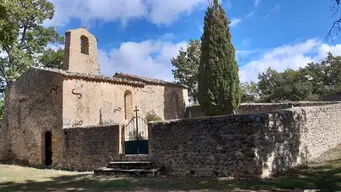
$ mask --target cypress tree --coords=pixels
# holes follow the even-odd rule
[[[222,6],[218,4],[218,0],[214,0],[214,2],[208,6],[204,20],[204,32],[201,38],[201,52],[199,70],[198,88],[199,94],[199,101],[202,111],[208,116],[216,115],[232,114],[236,108],[237,109],[240,103],[241,92],[238,71],[239,71],[237,63],[235,59],[235,50],[233,45],[232,45],[228,19]]]

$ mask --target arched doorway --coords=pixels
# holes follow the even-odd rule
[[[49,131],[48,130],[45,134],[45,164],[46,166],[50,166],[52,163],[52,133]]]

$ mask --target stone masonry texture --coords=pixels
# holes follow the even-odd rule
[[[341,120],[339,117],[341,114],[341,104],[326,105],[305,107],[298,107],[266,113],[244,115],[205,117],[170,121],[156,122],[149,123],[149,148],[151,156],[158,166],[165,166],[166,172],[171,175],[182,176],[214,176],[224,177],[228,176],[237,177],[268,177],[300,164],[304,164],[315,158],[324,152],[340,143],[341,133]]]
[[[48,131],[53,132],[52,149],[55,159],[60,159],[61,157],[60,149],[62,148],[61,138],[62,118],[62,85],[63,79],[61,75],[50,72],[43,71],[32,68],[17,80],[10,88],[6,90],[5,97],[5,105],[4,118],[0,133],[1,137],[0,143],[3,143],[4,147],[0,149],[0,159],[17,159],[25,161],[32,165],[40,165],[45,161],[44,150],[44,134]]]
[[[67,128],[63,129],[64,133],[64,153],[63,157],[65,161],[61,167],[65,168],[69,168],[73,170],[84,171],[91,171],[97,168],[105,166],[118,154],[119,146],[119,125],[111,125],[109,126],[87,127],[71,128]]]

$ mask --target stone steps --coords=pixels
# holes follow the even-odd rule
[[[115,158],[114,159],[114,160],[119,161],[146,161],[150,160],[150,157],[147,155],[121,155]]]
[[[160,169],[156,168],[148,169],[129,169],[113,168],[104,167],[94,170],[94,174],[97,175],[108,175],[121,177],[122,176],[132,176],[149,177],[158,176],[160,172],[159,173]]]
[[[94,175],[101,175],[122,176],[158,176],[160,173],[161,169],[155,167],[155,163],[153,161],[147,160],[150,158],[147,156],[142,156],[138,155],[140,156],[120,156],[118,161],[116,157],[114,161],[109,162],[107,166],[106,167],[102,167],[95,170],[94,171]]]
[[[150,161],[112,161],[114,162],[109,162],[108,166],[106,167],[111,168],[130,169],[152,169],[154,165],[154,162]]]

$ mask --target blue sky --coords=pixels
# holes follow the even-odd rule
[[[170,58],[176,56],[180,47],[185,47],[189,39],[200,39],[202,32],[203,21],[208,0],[174,0],[170,1],[150,0],[50,0],[55,6],[55,17],[50,21],[46,21],[45,25],[52,25],[57,27],[58,31],[62,34],[69,29],[84,26],[99,39],[98,45],[101,70],[103,75],[109,76],[117,72],[129,73],[168,80],[172,80]],[[237,51],[237,60],[240,67],[240,77],[242,81],[257,80],[258,73],[265,71],[269,66],[281,71],[287,68],[296,68],[301,67],[312,61],[318,61],[325,57],[327,50],[337,55],[341,54],[340,38],[335,38],[332,42],[325,39],[330,28],[337,15],[333,17],[330,8],[333,4],[333,1],[319,0],[222,0],[221,2],[231,22],[232,41]]]

